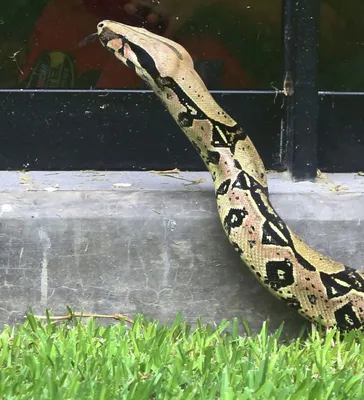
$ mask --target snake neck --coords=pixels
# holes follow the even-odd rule
[[[216,189],[226,177],[237,174],[243,170],[256,180],[262,186],[267,187],[265,170],[264,165],[256,149],[250,139],[243,130],[215,101],[200,78],[195,71],[186,71],[184,75],[175,78],[167,77],[160,77],[152,88],[165,105],[172,116],[179,126],[184,132],[196,149],[211,173]]]

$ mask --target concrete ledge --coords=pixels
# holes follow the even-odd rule
[[[37,313],[44,313],[45,308],[51,308],[56,314],[64,313],[66,304],[78,311],[108,313],[121,312],[132,316],[139,312],[166,322],[171,320],[178,311],[182,311],[186,320],[192,323],[200,316],[207,322],[219,322],[222,318],[245,317],[256,331],[269,316],[275,329],[285,319],[288,331],[297,332],[305,321],[265,291],[243,265],[224,235],[217,213],[211,178],[207,172],[173,174],[166,176],[145,172],[88,172],[0,172],[0,325],[21,322],[30,304]],[[325,175],[315,183],[293,183],[282,174],[269,174],[269,183],[272,202],[285,221],[314,248],[351,266],[362,267],[364,263],[364,225],[364,176],[350,174]]]

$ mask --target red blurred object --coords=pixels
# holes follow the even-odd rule
[[[136,87],[140,86],[140,80],[132,71],[125,67],[101,46],[98,40],[91,41],[84,46],[79,46],[83,39],[91,33],[96,31],[97,24],[103,19],[112,19],[131,24],[131,19],[124,10],[125,0],[117,2],[109,0],[105,1],[93,0],[51,0],[45,7],[36,23],[35,27],[28,40],[29,53],[22,67],[22,73],[19,77],[22,86],[34,88],[83,88],[98,87],[113,88]],[[114,64],[113,75],[100,81],[98,78],[104,69],[108,69],[109,62]],[[75,79],[68,79],[70,74]]]
[[[96,31],[97,24],[104,19],[110,19],[136,26],[142,26],[161,35],[167,26],[166,20],[158,19],[157,25],[147,24],[147,16],[153,11],[146,7],[135,10],[133,15],[127,14],[125,6],[132,3],[128,0],[51,0],[43,10],[28,41],[29,52],[22,69],[22,73],[19,77],[21,87],[36,88],[80,89],[101,88],[126,88],[130,89],[145,87],[140,78],[130,69],[125,66],[102,47],[97,39],[80,45],[87,36]],[[236,59],[219,40],[209,35],[188,35],[179,42],[187,48],[193,58],[202,65],[201,75],[206,79],[212,74],[214,78],[213,86],[226,88],[247,87],[257,86]],[[212,65],[220,65],[217,69],[204,75],[205,69]],[[150,22],[154,19],[149,17]]]

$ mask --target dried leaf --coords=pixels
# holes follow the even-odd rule
[[[333,191],[348,190],[348,187],[340,184],[339,184],[335,186],[330,190]]]
[[[180,170],[177,168],[175,168],[171,170],[158,171],[156,170],[151,170],[150,172],[155,174],[162,175],[172,174],[176,174],[180,173]]]
[[[184,185],[187,185],[185,186],[192,185],[196,185],[204,182],[204,178],[199,178],[201,179],[193,180],[189,183]]]

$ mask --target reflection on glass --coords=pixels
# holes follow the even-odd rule
[[[364,2],[360,0],[340,1],[342,0],[326,0],[321,3],[320,14],[319,60],[319,75],[318,84],[320,90],[344,91],[364,91],[364,23],[363,25]]]
[[[211,89],[270,89],[281,86],[282,66],[282,0],[191,0],[15,0],[0,12],[0,88],[123,88],[132,89],[144,87],[140,79],[113,56],[103,49],[96,39],[82,46],[84,37],[95,31],[97,23],[103,19],[110,19],[145,28],[179,42],[191,53],[197,70]]]

